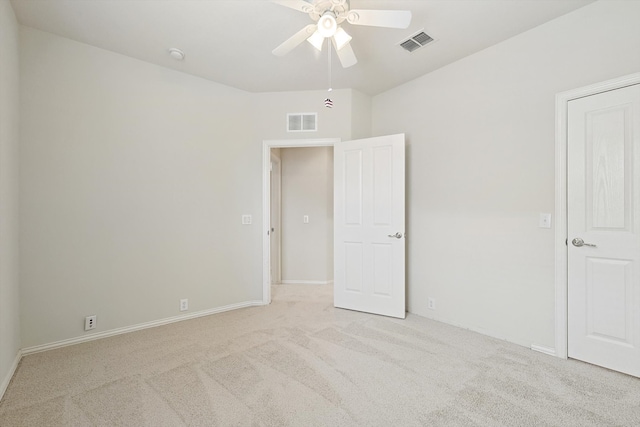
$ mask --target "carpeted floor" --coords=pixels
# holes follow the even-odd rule
[[[640,426],[640,380],[576,361],[565,361],[488,337],[409,314],[404,321],[333,308],[330,286],[275,285],[272,305],[238,310],[27,356],[23,359],[0,405],[0,426],[430,426]]]

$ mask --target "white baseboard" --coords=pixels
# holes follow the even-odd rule
[[[537,345],[525,342],[512,336],[504,336],[485,329],[483,328],[471,327],[454,322],[449,320],[434,316],[429,313],[422,314],[411,312],[413,311],[408,310],[409,313],[447,324],[457,327],[475,332],[497,339],[512,343],[523,347],[527,347],[534,351],[540,352],[552,356],[557,356],[555,349]]]
[[[23,356],[77,344],[137,331],[182,321],[247,307],[264,305],[263,301],[248,301],[215,308],[158,320],[120,328],[64,340],[46,344],[24,348],[21,352]]]
[[[529,349],[531,345],[529,341],[525,341],[513,336],[506,336],[487,329],[473,326],[470,326],[452,321],[449,319],[438,316],[425,312],[414,312],[408,306],[407,313],[408,313],[446,324],[459,328],[478,333],[489,337],[521,346]],[[426,310],[433,313],[433,310]]]
[[[333,284],[334,282],[333,280],[327,281],[319,281],[299,280],[281,280],[280,284],[294,284],[315,285],[324,285]]]
[[[7,373],[5,377],[0,384],[0,399],[1,401],[8,386],[18,366],[23,354],[22,350],[18,350],[18,352],[11,367]]]
[[[531,350],[543,353],[548,355],[555,356],[556,356],[556,351],[555,349],[542,346],[537,346],[539,345],[532,344],[531,346]]]

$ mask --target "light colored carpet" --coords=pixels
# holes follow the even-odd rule
[[[0,426],[385,426],[640,426],[640,380],[576,361],[563,361],[522,347],[409,314],[405,321],[332,308],[331,287],[283,285],[275,287],[271,306],[251,308],[205,317],[28,356],[22,361],[0,405]]]

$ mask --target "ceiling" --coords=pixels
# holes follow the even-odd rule
[[[275,57],[270,51],[311,21],[308,15],[265,0],[10,0],[21,24],[145,61],[181,71],[251,92],[267,92],[324,89],[328,88],[328,55],[326,46],[321,54],[308,43],[303,43],[284,57]],[[359,62],[355,66],[343,69],[334,55],[332,62],[332,88],[353,88],[370,95],[375,95],[453,62],[585,5],[595,0],[413,0],[351,0],[351,9],[404,9],[412,11],[412,23],[406,30],[344,25],[353,38],[352,45]],[[412,53],[406,52],[397,44],[422,29],[436,40]],[[179,48],[186,53],[185,61],[177,62],[168,55],[168,48]]]

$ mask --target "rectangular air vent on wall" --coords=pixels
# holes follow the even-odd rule
[[[409,52],[412,52],[419,48],[435,40],[431,36],[427,35],[424,31],[420,31],[409,38],[399,43],[401,47]]]
[[[317,113],[288,113],[287,116],[287,132],[310,132],[317,131]]]

